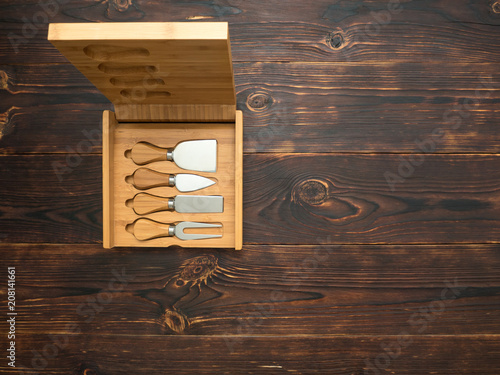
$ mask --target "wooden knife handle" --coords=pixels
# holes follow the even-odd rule
[[[140,142],[135,145],[129,150],[125,153],[126,157],[130,158],[135,164],[139,165],[143,165],[154,162],[159,161],[167,161],[167,152],[170,151],[166,148],[162,148],[154,145],[147,142]]]
[[[145,193],[137,193],[134,198],[126,201],[126,205],[134,210],[135,213],[139,215],[144,215],[160,211],[174,211],[174,200],[170,198],[166,197],[162,197]]]
[[[174,235],[171,233],[170,228],[173,227],[172,225],[159,222],[144,218],[139,218],[131,224],[127,224],[126,229],[127,231],[135,236],[137,240],[142,241],[150,240],[155,238],[166,237],[170,237]]]
[[[156,187],[171,186],[176,186],[173,182],[175,175],[166,173],[162,173],[146,168],[139,168],[130,176],[126,176],[126,182],[131,183],[136,189],[140,190],[144,190]]]

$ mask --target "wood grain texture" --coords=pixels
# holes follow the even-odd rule
[[[294,21],[313,22],[319,20],[326,22],[350,21],[357,16],[369,16],[373,12],[389,10],[387,1],[379,0],[365,0],[354,3],[345,1],[320,0],[310,4],[306,4],[297,0],[288,1],[289,6],[284,7],[279,0],[272,0],[263,4],[238,0],[224,1],[190,2],[180,3],[174,0],[136,0],[129,3],[120,4],[112,1],[75,0],[61,5],[53,15],[50,22],[65,22],[110,21],[118,12],[107,14],[106,9],[122,11],[122,18],[113,21],[127,21],[127,17],[132,18],[134,9],[141,8],[144,12],[142,22],[166,22],[203,20],[235,23],[257,21]],[[493,2],[487,2],[459,0],[452,3],[456,6],[451,8],[449,0],[425,1],[415,3],[403,1],[391,3],[397,9],[399,4],[403,10],[411,13],[414,17],[426,11],[427,19],[420,19],[421,23],[432,24],[439,20],[471,22],[480,21],[485,24],[496,24],[498,11]],[[13,3],[7,0],[0,0],[1,15],[0,21],[7,23],[22,23],[27,11],[38,11],[29,0],[19,0]],[[84,19],[94,13],[95,19]],[[40,24],[47,24],[40,19]],[[272,13],[271,9],[280,11]]]
[[[1,65],[0,70],[1,85],[0,90],[0,145],[2,153],[54,153],[101,153],[102,135],[101,125],[102,111],[111,108],[109,101],[82,75],[73,67],[69,65],[53,66],[9,66]]]
[[[0,114],[0,154],[23,154],[56,153],[69,154],[77,152],[83,154],[100,154],[102,149],[102,135],[101,120],[103,110],[110,108],[110,104],[97,105],[93,104],[57,105],[52,106],[36,105],[24,107],[22,101],[18,102],[19,107],[15,106]],[[66,108],[60,110],[55,108]]]
[[[244,180],[245,188],[244,211],[244,243],[308,244],[326,240],[330,243],[423,243],[498,242],[500,231],[499,213],[500,193],[500,159],[498,155],[379,155],[334,155],[330,154],[288,155],[248,155],[244,161]]]
[[[154,106],[149,110],[121,112],[117,114],[118,121],[153,121],[148,112],[158,112],[158,105],[213,105],[217,109],[222,105],[235,105],[234,83],[227,22],[196,22],[188,23],[176,22],[120,23],[107,22],[103,23],[50,23],[47,39],[100,90],[112,102],[118,104],[132,104],[147,108],[150,103]],[[154,116],[156,121],[171,120]],[[164,114],[168,114],[169,110],[165,109]]]
[[[243,150],[244,146],[243,133],[243,112],[238,110],[235,114],[235,224],[235,250],[241,250],[243,243]]]
[[[102,115],[102,201],[103,223],[103,247],[108,249],[113,247],[115,238],[114,233],[114,219],[115,215],[114,208],[115,204],[114,189],[114,184],[115,160],[114,158],[115,152],[114,148],[115,142],[114,130],[117,124],[116,118],[113,112],[109,111],[104,111]]]
[[[500,6],[498,0],[400,0],[402,11],[391,11],[389,0],[248,1],[236,0],[179,1],[169,0],[84,0],[58,1],[55,9],[43,5],[54,1],[0,0],[0,59],[0,108],[0,197],[0,256],[4,265],[17,267],[18,285],[17,364],[38,367],[34,373],[95,375],[116,374],[323,374],[348,375],[401,374],[499,374],[500,308],[498,121],[499,116]],[[100,145],[102,110],[113,107],[46,39],[48,22],[134,22],[191,20],[229,22],[238,106],[244,113],[244,247],[240,252],[217,249],[141,248],[102,249]],[[383,173],[408,175],[391,190]],[[402,163],[410,158],[419,165],[407,171]],[[14,373],[2,360],[0,373]],[[6,288],[0,294],[5,307]]]
[[[494,25],[467,25],[458,28],[451,23],[441,27],[431,27],[427,25],[412,25],[403,21],[397,24],[391,24],[382,28],[383,32],[378,35],[367,33],[364,28],[373,21],[367,16],[364,20],[354,21],[354,25],[343,30],[335,24],[320,26],[314,23],[292,22],[247,23],[231,24],[231,33],[234,61],[310,61],[363,62],[370,61],[377,62],[390,61],[419,62],[444,60],[450,62],[457,60],[472,62],[484,62],[497,61],[499,57],[499,43],[493,36],[496,30]],[[34,38],[26,39],[25,43],[16,43],[14,47],[8,40],[8,35],[18,35],[22,37],[22,28],[21,24],[6,27],[4,23],[0,28],[0,56],[5,64],[14,64],[20,60],[12,58],[16,55],[27,63],[62,63],[66,61],[44,40],[47,30],[46,26],[42,26]],[[401,33],[416,33],[420,36],[402,38]],[[331,43],[345,43],[344,48],[332,48]],[[41,54],[37,61],[29,50],[35,50]],[[433,41],[438,38],[443,40],[442,45]],[[435,50],[439,51],[437,58]]]
[[[325,245],[291,246],[245,245],[241,252],[200,249],[159,249],[124,248],[109,251],[98,245],[34,245],[0,245],[0,254],[9,266],[15,266],[18,274],[18,311],[24,322],[17,328],[21,337],[35,333],[63,333],[67,323],[76,322],[84,335],[99,332],[132,335],[178,335],[212,336],[265,335],[269,336],[324,335],[397,335],[404,330],[413,335],[451,335],[500,334],[497,322],[500,317],[500,247],[496,245],[429,245],[381,246]]]
[[[113,246],[164,247],[175,245],[186,247],[235,248],[235,226],[242,225],[241,221],[237,223],[235,212],[236,199],[235,186],[235,142],[235,123],[118,123],[111,130],[114,134],[113,177],[114,217],[110,218],[113,222],[114,240]],[[224,212],[212,213],[163,211],[149,214],[143,217],[168,225],[161,228],[168,228],[169,224],[185,221],[218,224],[222,224],[222,229],[218,228],[202,230],[186,230],[192,233],[222,235],[222,238],[213,238],[193,240],[183,240],[177,237],[168,236],[157,237],[158,232],[156,227],[138,225],[143,228],[154,228],[155,238],[148,239],[147,230],[139,230],[143,235],[135,236],[136,227],[126,227],[140,218],[131,208],[126,206],[126,201],[131,199],[145,187],[153,186],[145,191],[152,194],[162,196],[173,196],[180,194],[177,188],[168,185],[169,174],[179,174],[187,172],[211,179],[216,183],[201,190],[181,193],[189,195],[222,195],[224,199]],[[126,156],[127,152],[136,146],[138,142],[147,142],[161,147],[172,148],[185,140],[212,139],[217,140],[217,170],[213,172],[186,171],[170,161],[159,161],[146,165],[147,169],[142,169]],[[162,233],[168,234],[168,230]]]
[[[121,121],[138,121],[144,119],[151,122],[163,122],[167,121],[172,122],[234,122],[235,117],[236,105],[168,105],[160,104],[138,105],[122,104],[120,105],[115,105],[115,112]]]
[[[489,153],[498,151],[500,142],[497,126],[500,80],[496,64],[432,64],[410,63],[376,64],[242,63],[235,63],[238,106],[244,113],[244,152],[422,152],[417,143],[431,137],[436,128],[446,132],[436,145],[434,152],[440,153],[459,152]],[[84,132],[100,131],[100,109],[111,109],[111,104],[75,68],[68,65],[0,67],[5,89],[0,91],[0,112],[3,136],[0,142],[3,153],[28,152],[67,152],[86,139]],[[100,152],[101,143],[97,142],[91,152]],[[50,137],[51,142],[39,142]]]
[[[499,118],[500,88],[500,77],[496,64],[390,63],[378,64],[356,63],[241,63],[235,65],[239,107],[244,110],[245,122],[245,152],[422,152],[417,143],[430,138],[434,130],[441,129],[444,133],[434,151],[439,153],[460,152],[499,152],[500,139],[496,127]]]
[[[423,155],[423,162],[402,182],[394,182],[394,193],[383,174],[388,172],[400,177],[399,170],[406,176],[405,161],[410,160],[410,155],[393,155],[389,154],[361,155],[311,154],[307,155],[279,154],[251,155],[244,156],[244,244],[280,243],[285,244],[336,243],[473,243],[498,242],[500,228],[498,217],[500,158],[495,155]],[[1,166],[10,179],[2,180],[2,188],[5,193],[3,210],[7,213],[0,217],[8,242],[69,242],[92,243],[101,239],[101,202],[100,157],[93,155],[75,155],[3,156]],[[37,198],[21,199],[24,195]]]
[[[389,11],[389,2],[385,0],[367,1],[344,1],[322,0],[311,4],[293,0],[285,6],[277,0],[261,3],[234,1],[229,2],[218,0],[203,2],[150,1],[146,0],[123,3],[108,0],[96,2],[88,0],[62,4],[53,12],[43,11],[27,2],[5,3],[0,9],[4,22],[0,27],[0,57],[4,63],[35,62],[53,63],[65,61],[46,40],[48,22],[81,22],[138,21],[142,22],[203,20],[229,22],[234,61],[421,61],[454,61],[483,62],[498,61],[500,54],[500,42],[496,36],[500,17],[494,1],[445,0],[435,1],[400,1]],[[33,27],[29,26],[38,12],[46,12],[36,18]]]
[[[102,242],[102,199],[101,160],[100,156],[86,156],[76,152],[62,155],[0,156],[0,169],[2,177],[0,184],[2,195],[2,204],[0,210],[0,230],[3,242],[76,243],[80,242],[89,243]]]
[[[416,375],[435,373],[447,375],[465,374],[478,375],[496,375],[500,369],[497,358],[498,335],[439,337],[403,336],[404,347],[398,344],[398,338],[393,336],[372,337],[368,336],[350,337],[234,337],[229,336],[215,337],[173,337],[114,335],[97,334],[87,335],[58,335],[52,338],[61,341],[57,356],[44,362],[35,360],[34,365],[43,368],[46,373],[55,374],[149,374],[167,371],[178,374],[272,374],[295,373],[302,374],[367,375],[389,373]],[[46,347],[51,350],[51,339],[45,335],[32,335],[29,341],[22,343],[21,363],[25,365],[25,373],[32,374],[31,360]],[[383,348],[387,345],[394,345],[394,358],[388,357]],[[9,371],[3,362],[0,371]]]

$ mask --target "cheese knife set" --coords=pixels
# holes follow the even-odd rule
[[[160,247],[178,246],[185,247],[242,249],[243,235],[243,112],[236,109],[236,96],[228,24],[224,22],[131,22],[103,23],[53,23],[49,25],[48,39],[114,106],[114,111],[106,110],[102,113],[103,246],[107,248],[120,247]],[[88,124],[94,128],[99,124]]]
[[[125,156],[140,166],[156,162],[170,161],[175,163],[179,168],[201,172],[214,173],[217,169],[217,140],[194,140],[181,142],[173,149],[162,148],[147,142],[140,142],[125,152]],[[164,197],[141,192],[125,202],[126,206],[132,209],[136,214],[140,216],[163,211],[174,211],[180,213],[223,213],[224,196],[216,195],[177,195],[169,197]],[[201,190],[215,184],[212,179],[194,174],[181,173],[177,174],[162,173],[148,168],[141,167],[135,170],[132,175],[127,176],[125,180],[139,190],[147,190],[159,187],[174,187],[180,192],[191,192]],[[219,234],[184,233],[184,229],[207,228],[219,228],[223,225],[216,223],[206,223],[185,221],[176,223],[163,223],[144,218],[140,218],[126,226],[126,230],[141,241],[162,237],[170,237],[174,236],[181,240],[198,240],[223,237]]]

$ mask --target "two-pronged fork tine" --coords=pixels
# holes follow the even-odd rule
[[[214,238],[221,238],[223,235],[215,234],[207,234],[187,233],[183,232],[187,229],[202,228],[222,228],[221,224],[204,223],[194,222],[181,222],[173,224],[163,223],[144,218],[140,218],[133,223],[127,225],[126,230],[135,236],[139,241],[144,241],[162,237],[172,237],[174,236],[182,240],[198,240]]]
[[[174,231],[176,237],[182,240],[196,240],[212,238],[219,238],[223,235],[214,235],[200,234],[184,233],[184,229],[197,228],[219,228],[223,226],[220,224],[216,224],[193,222],[181,222],[175,225]]]

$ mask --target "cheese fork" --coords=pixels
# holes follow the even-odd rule
[[[132,223],[126,226],[126,230],[135,236],[138,241],[145,241],[157,238],[166,237],[176,237],[181,240],[198,240],[216,238],[221,238],[223,235],[215,234],[209,234],[187,233],[183,232],[187,229],[206,228],[221,228],[223,224],[218,224],[194,222],[189,222],[187,221],[175,223],[163,223],[144,218],[139,218]]]

